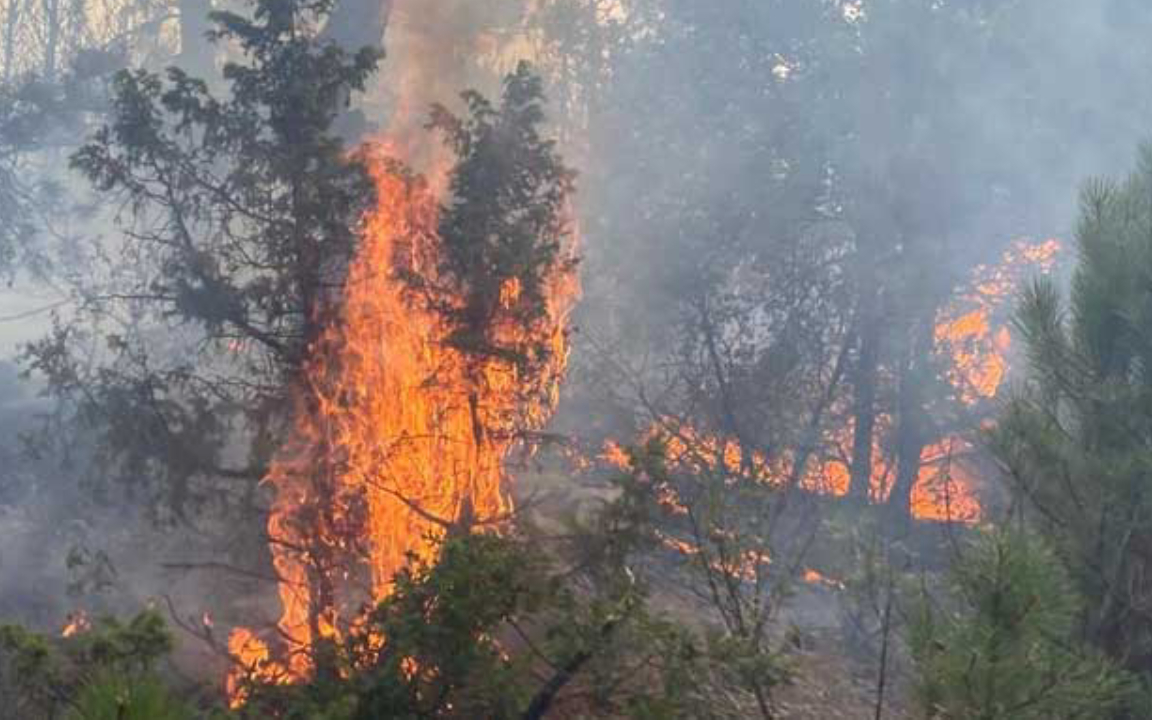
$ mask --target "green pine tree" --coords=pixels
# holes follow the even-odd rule
[[[1122,184],[1097,179],[1085,187],[1076,235],[1078,258],[1069,299],[1063,300],[1053,280],[1038,280],[1024,296],[1017,321],[1030,366],[1027,380],[1011,402],[996,431],[994,447],[1013,480],[1025,519],[1049,539],[1086,601],[1079,620],[1083,637],[1134,671],[1152,678],[1152,371],[1152,191],[1152,148],[1145,148],[1136,171]]]
[[[925,598],[910,631],[911,646],[918,673],[917,696],[927,717],[953,720],[1097,720],[1111,716],[1128,701],[1132,687],[1127,675],[1092,652],[1080,652],[1074,640],[1079,603],[1077,594],[1056,557],[1034,536],[1002,531],[983,536],[961,556],[951,572],[951,592],[942,610]]]

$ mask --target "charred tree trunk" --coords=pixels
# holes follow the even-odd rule
[[[873,444],[876,420],[876,395],[881,337],[881,330],[878,315],[878,292],[873,283],[873,287],[864,288],[860,306],[859,337],[860,347],[853,375],[853,409],[854,431],[850,470],[849,496],[865,502],[869,497],[873,464]]]
[[[925,407],[925,385],[927,381],[933,340],[932,314],[926,319],[922,318],[915,325],[899,381],[897,408],[896,449],[896,478],[887,502],[890,509],[899,517],[909,517],[911,512],[911,496],[919,476],[922,453],[930,437],[930,419]]]
[[[897,516],[904,517],[910,516],[911,506],[911,495],[919,474],[922,450],[925,444],[921,427],[923,420],[923,413],[918,406],[920,394],[916,388],[918,381],[913,377],[914,373],[908,372],[902,380],[899,392],[897,428],[896,433],[896,478],[888,498],[888,506]]]

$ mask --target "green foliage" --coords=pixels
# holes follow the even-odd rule
[[[90,629],[67,638],[50,638],[16,626],[0,626],[0,681],[6,681],[14,695],[12,701],[16,710],[27,718],[54,717],[64,708],[70,708],[68,717],[89,720],[126,720],[130,718],[166,720],[191,717],[190,711],[174,699],[154,674],[155,667],[173,648],[173,640],[157,611],[147,610],[125,623],[110,617],[100,620]]]
[[[168,688],[153,676],[134,676],[117,673],[103,672],[86,683],[75,700],[72,708],[65,716],[66,720],[190,720],[193,716],[191,710],[173,698]]]
[[[77,657],[91,664],[134,670],[146,670],[173,649],[173,641],[164,621],[157,611],[149,610],[136,615],[126,624],[114,618],[107,618],[101,621],[94,631],[81,633],[76,636]]]
[[[620,686],[630,680],[613,661],[619,656],[653,653],[656,657],[677,646],[680,637],[669,625],[649,617],[638,607],[644,602],[638,590],[615,597],[579,598],[545,556],[523,541],[489,535],[471,535],[447,540],[435,565],[416,564],[397,575],[394,593],[370,615],[368,626],[339,649],[342,666],[350,672],[348,680],[320,679],[298,687],[256,687],[242,713],[245,717],[326,718],[525,718],[534,706],[547,707],[568,682],[581,685],[600,707],[643,718],[672,708],[678,692],[675,683],[665,681],[658,690],[632,688],[621,697]],[[683,649],[659,660],[674,666]],[[382,648],[374,647],[380,637],[386,638]]]
[[[553,141],[540,137],[544,100],[542,81],[524,61],[505,79],[502,98],[498,108],[474,90],[463,94],[469,116],[459,119],[440,106],[434,108],[430,125],[444,135],[458,158],[450,182],[451,199],[444,209],[439,227],[444,250],[439,269],[452,287],[433,289],[433,301],[447,313],[452,326],[448,342],[482,357],[494,356],[533,369],[548,358],[550,335],[531,332],[551,317],[546,296],[551,282],[561,281],[575,271],[574,259],[563,256],[563,240],[571,233],[566,205],[573,190],[574,173],[564,166]],[[508,339],[501,329],[516,328],[515,339]],[[518,291],[510,296],[506,289],[514,286]]]
[[[461,716],[511,717],[529,700],[528,675],[521,663],[506,659],[493,633],[507,620],[530,614],[547,602],[564,602],[555,584],[543,572],[541,561],[499,537],[479,535],[447,541],[435,566],[404,570],[397,576],[394,594],[378,608],[372,622],[387,640],[387,646],[379,658],[356,717],[414,717],[442,715],[449,709]]]
[[[415,560],[395,577],[394,592],[368,615],[366,624],[332,650],[339,673],[292,687],[254,683],[241,717],[364,720],[371,718],[541,718],[551,712],[601,717],[667,718],[704,716],[696,664],[704,658],[702,641],[650,608],[645,586],[630,567],[651,537],[643,528],[648,516],[641,508],[652,501],[631,476],[621,479],[621,494],[585,527],[571,527],[572,542],[557,540],[546,543],[530,526],[503,535],[452,533],[442,541],[437,561],[428,565]]]
[[[1112,716],[1130,701],[1134,687],[1128,675],[1092,651],[1081,651],[1074,640],[1080,600],[1059,561],[1039,539],[1026,534],[1001,531],[986,535],[965,551],[951,571],[951,594],[939,608],[927,597],[923,598],[911,628],[910,641],[918,673],[917,696],[928,717],[955,720],[1095,720]]]
[[[332,129],[336,118],[377,67],[380,51],[366,47],[351,55],[318,35],[332,4],[326,0],[254,0],[250,14],[215,12],[213,38],[236,47],[235,59],[222,68],[227,95],[212,92],[207,82],[172,67],[163,75],[146,70],[124,70],[114,77],[109,121],[72,158],[72,166],[86,176],[116,214],[124,231],[115,248],[97,248],[76,289],[79,309],[26,351],[25,366],[45,376],[49,391],[96,440],[98,469],[138,490],[167,516],[182,517],[210,499],[220,500],[218,479],[258,481],[269,454],[267,441],[283,418],[287,391],[332,310],[346,265],[356,247],[358,222],[374,198],[372,183]],[[223,461],[224,447],[242,438],[239,468]]]
[[[1015,490],[1032,524],[1049,539],[1087,602],[1083,617],[1087,639],[1128,667],[1152,679],[1152,620],[1146,611],[1152,596],[1147,549],[1152,546],[1152,455],[1149,443],[1152,433],[1152,317],[1152,149],[1144,149],[1137,171],[1124,183],[1095,180],[1084,188],[1076,237],[1079,258],[1069,299],[1065,302],[1052,281],[1037,281],[1022,298],[1017,321],[1029,362],[1028,383],[1014,396],[994,435],[995,450],[1011,474]]]
[[[791,579],[810,540],[802,522],[790,526],[783,517],[784,497],[749,465],[736,469],[718,444],[703,442],[688,429],[667,423],[667,436],[655,435],[642,446],[628,452],[635,484],[621,496],[624,507],[648,517],[647,523],[675,547],[675,562],[684,571],[675,578],[702,601],[701,632],[695,648],[696,691],[708,699],[710,717],[776,717],[777,690],[789,680],[790,670],[784,646],[774,628],[778,612],[791,591]],[[668,456],[668,442],[678,442],[682,454],[672,462]]]

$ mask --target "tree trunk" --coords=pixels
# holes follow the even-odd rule
[[[873,464],[873,446],[876,416],[876,394],[881,336],[877,310],[878,300],[876,287],[864,288],[861,300],[859,329],[860,349],[853,376],[854,405],[853,409],[854,433],[850,469],[849,497],[865,501],[869,499]]]
[[[45,30],[46,34],[43,67],[44,77],[50,81],[55,80],[56,75],[62,22],[58,0],[43,0]]]
[[[933,337],[932,313],[926,318],[921,318],[912,329],[913,334],[899,380],[896,440],[896,479],[888,499],[888,505],[899,517],[909,517],[911,512],[911,496],[919,476],[922,452],[930,436],[930,419],[924,405],[924,389],[932,351]]]
[[[13,66],[15,55],[16,31],[20,18],[21,7],[18,0],[8,0],[7,4],[6,23],[4,30],[3,67],[2,79],[5,83],[13,78]]]
[[[918,406],[920,399],[920,393],[916,387],[918,380],[913,372],[905,372],[899,392],[900,399],[898,403],[899,411],[896,435],[896,478],[888,499],[888,505],[899,517],[908,517],[911,511],[911,495],[919,475],[922,451],[925,444],[921,426],[924,420],[922,410]]]

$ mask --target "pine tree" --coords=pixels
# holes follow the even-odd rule
[[[1012,477],[1025,517],[1051,541],[1087,602],[1081,617],[1084,637],[1133,670],[1152,678],[1152,555],[1152,372],[1152,165],[1152,148],[1144,149],[1136,172],[1124,183],[1095,180],[1085,186],[1076,237],[1079,259],[1068,300],[1064,302],[1053,280],[1037,281],[1024,296],[1017,321],[1029,362],[1028,381],[1011,402],[995,435],[995,449]]]
[[[0,695],[5,698],[4,716],[36,720],[59,718],[71,720],[191,720],[193,712],[162,679],[159,666],[174,647],[174,640],[158,612],[147,609],[125,623],[112,618],[98,619],[90,626],[64,637],[45,636],[16,625],[0,625]]]
[[[1112,716],[1129,699],[1132,686],[1127,675],[1093,653],[1079,651],[1074,640],[1079,598],[1058,560],[1036,537],[1003,531],[984,536],[963,554],[951,571],[951,596],[940,611],[925,599],[911,630],[911,645],[918,673],[917,696],[928,717],[955,720],[1095,720]]]

